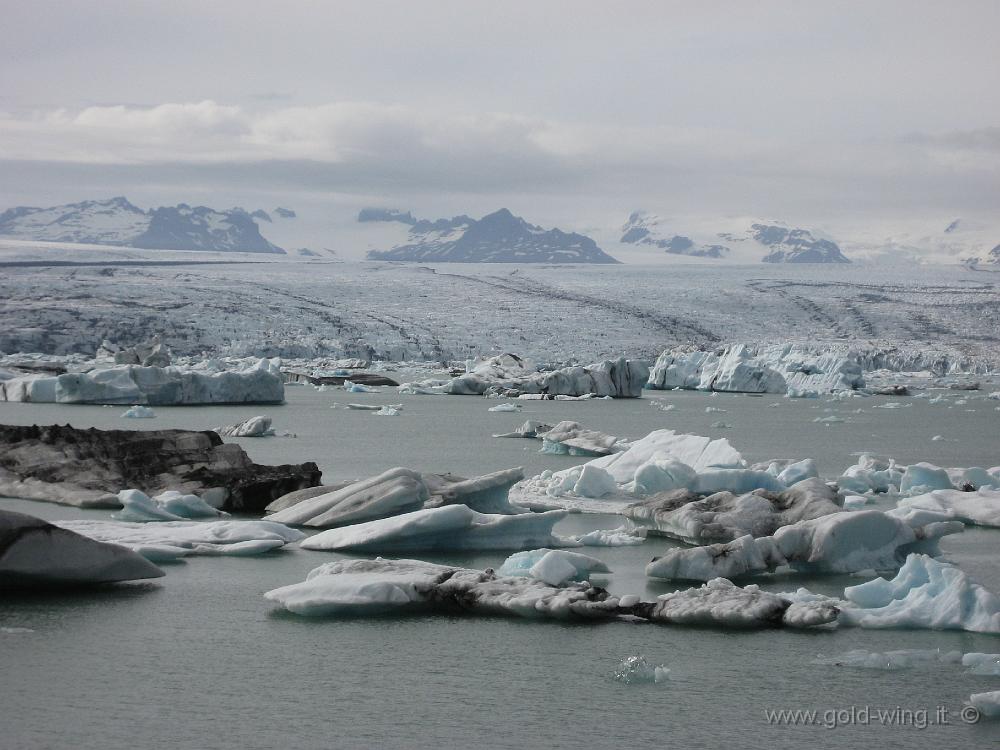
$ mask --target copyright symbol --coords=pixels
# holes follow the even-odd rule
[[[960,713],[961,720],[968,724],[975,724],[980,720],[981,716],[979,710],[972,705],[963,707]]]

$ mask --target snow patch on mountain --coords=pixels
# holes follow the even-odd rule
[[[410,212],[368,208],[358,214],[358,222],[398,222],[410,226],[407,241],[388,250],[371,250],[367,257],[372,260],[514,263],[618,263],[615,259],[603,252],[591,238],[575,233],[565,233],[558,229],[547,230],[529,223],[503,208],[478,220],[463,215],[434,221],[416,219]]]

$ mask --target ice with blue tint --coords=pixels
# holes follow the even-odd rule
[[[118,492],[118,500],[124,506],[122,510],[112,515],[112,519],[116,520],[134,522],[180,521],[201,518],[213,518],[230,515],[215,508],[196,495],[183,493],[176,491],[167,491],[154,497],[150,497],[136,488]]]
[[[966,573],[957,567],[922,554],[911,554],[892,580],[880,578],[845,589],[844,597],[853,606],[844,608],[840,618],[842,623],[869,628],[909,628],[954,629],[976,632],[1000,633],[1000,598],[972,580]]]
[[[121,414],[122,419],[123,418],[144,419],[155,418],[156,415],[153,409],[140,405],[134,405]]]
[[[558,549],[541,548],[516,553],[508,557],[496,571],[498,576],[529,576],[553,585],[559,585],[570,580],[587,581],[592,573],[611,573],[610,569],[602,561],[584,554]]]
[[[1000,527],[1000,490],[981,489],[972,492],[950,489],[942,489],[911,497],[900,499],[896,506],[901,509],[916,509],[938,512],[967,524],[994,527]]]
[[[282,524],[269,521],[234,520],[212,521],[169,521],[161,523],[133,523],[120,521],[68,520],[54,522],[58,526],[98,541],[107,542],[126,547],[155,562],[168,561],[192,555],[224,555],[239,556],[256,555],[280,548],[287,544],[303,539],[305,534]]]
[[[647,565],[646,575],[656,578],[690,580],[708,580],[720,576],[728,578],[772,572],[787,565],[802,573],[823,574],[896,569],[911,552],[937,552],[937,540],[942,536],[962,531],[962,525],[955,521],[941,520],[941,514],[894,515],[875,510],[833,513],[783,526],[772,535],[757,538],[747,535],[727,543],[680,549],[670,549]]]
[[[670,670],[662,665],[652,665],[642,655],[634,655],[622,659],[612,678],[617,682],[628,685],[639,684],[660,684],[669,682]]]
[[[301,545],[304,549],[385,553],[443,550],[523,549],[546,546],[551,547],[566,546],[566,542],[552,532],[553,526],[566,515],[565,510],[511,515],[479,513],[464,505],[446,505],[438,508],[427,508],[391,517],[322,532],[305,540]]]

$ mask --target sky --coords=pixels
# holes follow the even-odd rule
[[[141,206],[189,202],[221,207],[308,206],[347,217],[366,204],[412,209],[418,216],[478,215],[506,205],[535,223],[583,227],[642,208],[668,214],[766,216],[801,224],[870,216],[898,220],[995,214],[1000,203],[1000,60],[994,37],[1000,24],[999,2],[589,2],[390,2],[189,2],[0,0],[0,208],[125,195]]]

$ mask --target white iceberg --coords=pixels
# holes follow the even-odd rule
[[[393,516],[421,508],[430,496],[426,483],[418,472],[400,467],[396,467],[376,476],[350,484],[343,488],[313,496],[271,514],[269,520],[280,523],[321,528],[341,526]]]
[[[339,551],[390,553],[406,553],[415,551],[517,549],[566,546],[566,542],[552,532],[553,526],[567,514],[563,511],[511,515],[478,513],[463,505],[447,505],[436,508],[427,508],[387,518],[324,531],[303,541],[303,549]]]
[[[588,580],[592,573],[611,573],[610,569],[602,561],[584,554],[558,549],[543,548],[515,553],[507,558],[496,571],[497,576],[529,576],[553,585],[560,585],[571,580],[581,581]]]
[[[754,393],[776,393],[800,396],[815,396],[820,394],[854,390],[864,387],[863,368],[850,353],[832,351],[818,352],[791,344],[756,347],[745,344],[734,344],[718,352],[675,350],[662,352],[651,371],[648,387],[656,389],[676,389]]]
[[[0,510],[0,582],[3,586],[74,585],[104,583],[162,577],[164,572],[142,556],[124,547],[95,540],[29,515]]]
[[[269,416],[258,415],[236,424],[214,428],[213,431],[222,437],[261,437],[272,436],[276,433],[272,427],[272,420]]]
[[[539,372],[529,363],[514,355],[504,354],[477,364],[464,374],[447,381],[433,380],[401,384],[400,393],[442,393],[460,395],[502,394],[515,397],[524,394],[543,394],[550,397],[595,395],[599,397],[608,396],[615,398],[639,398],[649,373],[645,364],[623,358],[605,361],[587,366],[574,366],[546,372]]]
[[[209,362],[199,368],[191,368],[124,365],[84,372],[70,372],[55,376],[31,375],[0,381],[0,401],[15,401],[98,404],[171,405],[193,404],[280,403],[284,400],[283,380],[280,370],[280,360],[261,359],[237,369],[222,369],[216,362]]]
[[[901,509],[918,509],[938,512],[967,524],[1000,528],[1000,490],[981,489],[972,492],[950,489],[941,489],[912,497],[899,499],[896,506]]]
[[[871,628],[909,628],[954,629],[975,632],[1000,633],[1000,599],[970,578],[966,573],[957,567],[922,554],[911,554],[892,580],[880,578],[845,589],[844,597],[851,606],[843,608],[840,620],[842,624]]]
[[[230,515],[215,508],[196,495],[183,493],[176,491],[166,491],[152,498],[136,488],[118,492],[118,500],[122,505],[122,510],[112,515],[113,520],[137,522],[179,521],[202,518],[214,518]]]
[[[134,405],[121,414],[121,418],[133,418],[142,419],[155,418],[156,415],[153,409],[140,405]]]
[[[624,451],[596,458],[584,464],[556,472],[544,472],[515,486],[512,494],[522,505],[539,497],[543,503],[584,509],[618,512],[637,498],[675,489],[687,489],[704,495],[725,490],[743,494],[758,489],[777,491],[785,489],[785,482],[770,470],[748,467],[742,457],[726,440],[678,433],[671,430],[656,430],[629,445]],[[602,498],[613,502],[602,505],[575,502],[574,498],[594,499]],[[797,470],[789,476],[798,476]]]
[[[690,580],[710,580],[716,577],[730,578],[772,572],[781,566],[789,566],[797,571],[811,573],[848,573],[869,570],[897,569],[911,552],[936,552],[938,538],[963,530],[960,522],[940,520],[942,515],[898,517],[876,510],[835,513],[781,527],[771,536],[755,538],[747,535],[727,543],[680,549],[671,549],[647,565],[646,575],[656,578]]]
[[[107,542],[125,547],[152,561],[168,561],[191,555],[227,555],[240,556],[261,554],[303,539],[306,534],[273,521],[169,521],[161,523],[134,523],[118,521],[74,520],[56,522],[57,526],[101,542]]]

